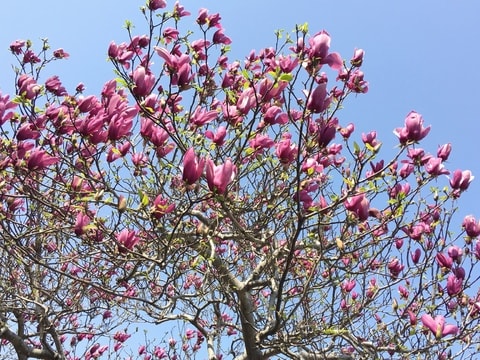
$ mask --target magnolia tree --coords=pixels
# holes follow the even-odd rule
[[[110,44],[108,54],[118,76],[105,84],[99,96],[83,95],[83,84],[68,92],[57,76],[45,76],[45,66],[51,61],[69,57],[62,49],[51,52],[46,41],[38,52],[30,42],[16,41],[9,47],[17,60],[15,95],[0,95],[0,200],[1,252],[0,333],[2,354],[7,358],[70,359],[383,359],[469,359],[479,346],[480,296],[477,292],[479,277],[480,225],[473,216],[466,216],[462,224],[451,222],[457,203],[473,178],[471,172],[445,168],[451,148],[450,143],[430,151],[421,149],[421,141],[430,133],[418,112],[410,112],[392,135],[395,154],[385,159],[375,131],[358,134],[340,119],[339,111],[348,95],[366,93],[369,87],[361,70],[364,52],[358,48],[347,61],[330,49],[330,35],[325,31],[309,33],[306,25],[299,26],[290,38],[278,36],[274,47],[250,53],[243,62],[228,59],[231,40],[224,32],[218,15],[201,8],[197,16],[198,32],[182,32],[179,26],[190,13],[177,3],[166,13],[164,0],[151,0],[141,10],[147,22],[145,34],[134,35],[128,25],[128,42]]]

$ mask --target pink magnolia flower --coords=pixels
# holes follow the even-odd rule
[[[348,78],[347,85],[348,89],[355,93],[367,93],[369,88],[369,83],[365,80],[364,79],[364,73],[358,69],[355,69],[354,71],[350,73]]]
[[[457,246],[453,245],[448,248],[448,255],[455,261],[459,264],[460,264],[463,254],[463,250]]]
[[[404,267],[405,266],[401,264],[398,258],[393,258],[389,263],[387,267],[392,277],[397,278],[399,274],[403,271]]]
[[[419,261],[422,254],[422,253],[421,249],[417,248],[414,252],[411,252],[411,257],[414,264],[417,264]]]
[[[462,290],[463,286],[462,282],[462,278],[455,276],[457,275],[452,274],[448,276],[447,281],[447,292],[449,296],[453,296],[459,294]]]
[[[37,84],[35,80],[31,77],[25,74],[22,74],[18,79],[17,83],[18,89],[18,94],[25,97],[26,99],[31,100],[35,98],[40,92],[41,90],[41,86]]]
[[[450,184],[452,188],[452,189],[457,190],[463,191],[467,189],[468,188],[471,181],[473,181],[474,177],[471,172],[472,171],[467,170],[463,171],[459,170],[455,170],[451,179],[450,180]]]
[[[271,106],[265,111],[264,116],[264,123],[271,125],[276,124],[284,125],[289,122],[288,121],[288,115],[282,111],[283,110],[279,107],[275,105]]]
[[[214,34],[212,40],[214,45],[215,44],[221,44],[228,45],[232,43],[232,41],[228,36],[224,34],[224,29],[218,29]]]
[[[225,194],[228,184],[234,179],[236,175],[236,166],[232,163],[230,159],[227,159],[224,164],[216,166],[213,161],[214,160],[208,159],[206,161],[206,173],[207,183],[210,190],[221,194]]]
[[[443,159],[441,160],[446,161],[448,158],[450,154],[452,147],[450,143],[449,143],[439,146],[439,147],[437,151],[437,157]]]
[[[328,121],[321,121],[316,131],[317,133],[317,140],[320,148],[323,148],[327,146],[335,137],[336,133],[336,129],[338,125],[338,120],[339,119],[335,118]]]
[[[345,280],[341,285],[342,290],[346,292],[351,292],[354,288],[356,285],[356,281],[354,280]]]
[[[170,203],[164,198],[160,195],[158,195],[155,199],[152,206],[151,213],[154,218],[159,219],[165,215],[174,211],[175,209],[175,205],[174,203]]]
[[[63,48],[59,48],[59,49],[53,51],[53,56],[57,59],[66,59],[70,56],[69,53],[65,52]]]
[[[470,215],[467,215],[464,219],[462,223],[462,226],[465,230],[468,236],[474,238],[479,236],[480,234],[480,220],[477,222],[474,216]]]
[[[148,3],[148,8],[153,11],[157,10],[161,8],[165,8],[167,4],[165,0],[149,0]]]
[[[108,129],[108,138],[113,141],[118,140],[125,136],[129,135],[133,125],[133,118],[130,116],[124,116],[117,114],[112,117]],[[128,114],[123,114],[126,115]]]
[[[421,140],[427,136],[429,132],[431,127],[424,128],[423,123],[423,119],[421,115],[414,111],[411,111],[407,116],[405,120],[405,128],[398,128],[394,130],[394,134],[399,138],[401,144],[406,144],[410,142],[417,142]]]
[[[444,174],[448,174],[450,173],[445,167],[443,164],[443,160],[441,158],[437,158],[431,157],[425,165],[425,169],[427,173],[433,176],[438,176]]]
[[[362,65],[364,56],[364,50],[362,49],[355,49],[354,52],[354,54],[350,61],[351,65],[359,67]]]
[[[40,63],[41,61],[39,57],[31,50],[26,50],[24,53],[24,55],[22,61],[25,64],[31,64]]]
[[[17,55],[19,55],[21,54],[23,50],[21,49],[25,46],[26,42],[23,40],[15,40],[14,42],[10,44],[10,48],[11,52]]]
[[[31,150],[27,162],[27,166],[29,170],[42,170],[49,166],[54,164],[58,162],[59,158],[52,156],[48,155],[45,150],[42,150],[38,148],[34,148],[36,149]]]
[[[342,128],[340,128],[339,133],[345,138],[343,139],[347,139],[350,137],[354,130],[354,125],[353,123],[349,123],[346,127]]]
[[[30,123],[25,123],[19,127],[16,134],[16,138],[20,141],[30,139],[38,139],[40,136],[40,132],[36,126],[34,124]]]
[[[198,127],[202,126],[209,123],[213,120],[217,118],[218,114],[217,111],[213,110],[208,111],[204,108],[198,106],[194,111],[189,119],[190,123]]]
[[[119,332],[121,331],[114,333],[114,340],[118,341],[122,343],[126,341],[127,339],[131,337],[131,335],[124,332]]]
[[[155,84],[155,76],[148,70],[144,66],[139,66],[134,72],[132,78],[135,85],[132,90],[133,94],[138,97],[144,97],[150,94]]]
[[[79,236],[83,235],[86,231],[86,227],[90,224],[90,218],[86,215],[80,212],[77,215],[75,224],[74,229],[75,235]]]
[[[307,109],[314,113],[320,113],[324,111],[328,108],[331,99],[327,98],[326,83],[320,83],[311,93],[305,92],[307,99]]]
[[[67,91],[66,91],[65,87],[63,87],[61,82],[58,76],[55,75],[46,80],[45,85],[46,90],[52,93],[57,96],[63,96],[67,95]]]
[[[135,230],[131,230],[125,229],[121,231],[121,232],[116,234],[115,236],[119,246],[119,252],[122,253],[126,253],[128,249],[130,251],[139,243],[140,239],[136,234]]]
[[[340,70],[343,66],[343,61],[339,53],[329,53],[330,43],[331,39],[329,34],[324,30],[318,33],[317,33],[309,39],[310,48],[309,51],[309,55],[312,60],[319,61],[320,64],[328,64],[332,69],[336,70]]]
[[[221,146],[224,144],[226,135],[226,127],[224,126],[219,126],[216,133],[214,133],[210,130],[205,131],[205,137],[213,141],[217,146]]]
[[[14,114],[13,112],[6,112],[16,107],[18,105],[13,102],[8,99],[10,99],[9,95],[4,95],[3,97],[1,93],[0,94],[0,126],[4,124],[4,123],[12,118]]]
[[[268,135],[264,134],[258,133],[255,137],[250,140],[249,139],[249,144],[252,149],[254,149],[254,155],[255,155],[262,152],[263,150],[268,149],[273,146],[274,146],[274,142]]]
[[[295,160],[297,153],[297,148],[295,144],[291,142],[291,134],[287,133],[282,136],[282,140],[276,144],[276,154],[279,159],[281,163],[286,165],[290,164]]]
[[[344,203],[345,208],[355,214],[360,221],[364,221],[368,219],[369,213],[370,202],[369,201],[364,194],[361,194],[350,197]]]
[[[195,154],[193,148],[189,148],[186,152],[183,159],[183,173],[182,177],[185,182],[190,185],[195,183],[202,175],[205,163],[205,158],[198,158]]]
[[[445,320],[444,316],[439,315],[434,318],[428,314],[424,314],[421,318],[423,325],[432,331],[432,332],[438,340],[447,335],[456,335],[458,332],[458,327],[454,325],[449,325],[445,324]]]

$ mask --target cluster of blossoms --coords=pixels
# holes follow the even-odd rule
[[[368,83],[361,69],[365,52],[357,48],[348,62],[331,49],[331,37],[325,30],[309,35],[306,25],[297,28],[296,37],[274,47],[251,52],[242,62],[228,60],[229,39],[218,15],[201,8],[196,18],[201,34],[195,41],[179,32],[178,22],[191,14],[179,3],[157,17],[167,5],[164,0],[149,0],[141,10],[149,21],[149,33],[129,36],[129,42],[109,44],[108,55],[120,79],[105,82],[100,96],[84,95],[82,83],[71,94],[56,75],[43,82],[26,68],[27,63],[43,65],[52,60],[69,58],[61,48],[47,58],[47,45],[37,54],[29,41],[16,41],[9,47],[23,69],[16,75],[16,96],[0,95],[0,169],[2,176],[0,195],[1,254],[7,269],[1,279],[4,304],[37,304],[33,307],[3,309],[7,327],[37,329],[23,334],[5,331],[0,334],[6,345],[23,342],[26,346],[14,348],[24,356],[97,359],[111,352],[126,353],[132,333],[125,325],[144,319],[158,325],[167,321],[188,323],[189,329],[163,344],[148,341],[137,350],[142,360],[191,358],[206,350],[210,359],[222,359],[224,354],[253,359],[279,356],[302,358],[333,355],[346,358],[428,354],[444,359],[451,342],[471,351],[480,317],[480,294],[473,293],[480,254],[480,221],[470,214],[461,223],[465,236],[453,237],[449,227],[455,201],[468,189],[474,176],[467,170],[450,171],[446,164],[453,146],[441,145],[433,155],[419,146],[432,130],[415,110],[406,115],[404,126],[395,129],[399,152],[390,160],[380,158],[382,143],[374,130],[356,135],[354,123],[343,123],[338,114],[348,95],[368,93]],[[31,279],[11,293],[16,278]],[[106,333],[111,343],[102,346]]]

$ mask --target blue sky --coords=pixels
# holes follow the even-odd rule
[[[480,110],[478,106],[480,76],[476,63],[480,56],[478,41],[480,26],[477,16],[480,10],[478,1],[410,0],[399,2],[379,0],[364,2],[351,1],[337,2],[298,0],[294,2],[283,0],[243,1],[185,0],[181,3],[193,14],[186,22],[194,28],[195,16],[201,6],[222,15],[222,23],[233,42],[230,58],[242,59],[251,50],[273,45],[275,29],[293,30],[296,23],[308,22],[311,34],[326,28],[332,37],[332,49],[349,59],[355,47],[363,48],[366,52],[364,71],[370,83],[369,94],[350,99],[341,115],[341,123],[355,122],[358,132],[376,130],[384,144],[384,150],[393,148],[398,143],[391,130],[403,125],[405,115],[413,109],[424,115],[425,123],[433,126],[424,148],[433,153],[440,144],[452,142],[453,152],[449,160],[449,168],[471,169],[477,176],[461,206],[461,214],[473,213],[480,215],[480,208],[477,204],[480,190]],[[140,35],[144,25],[138,8],[144,3],[134,0],[121,2],[111,0],[74,2],[55,0],[37,1],[9,1],[0,15],[2,29],[0,36],[0,91],[11,92],[13,86],[12,57],[7,49],[14,39],[30,39],[39,45],[42,37],[48,38],[53,48],[63,47],[72,56],[69,60],[55,63],[48,72],[58,74],[71,91],[79,81],[87,85],[87,93],[98,94],[103,83],[113,77],[112,67],[106,60],[106,51],[110,41],[122,42],[128,38],[123,27],[125,19],[133,21]]]

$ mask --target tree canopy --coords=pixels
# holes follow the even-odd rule
[[[478,291],[480,248],[480,222],[470,214],[459,225],[452,220],[459,201],[474,177],[469,170],[449,169],[446,165],[452,146],[448,143],[436,149],[422,149],[421,141],[435,133],[414,110],[394,130],[395,142],[386,146],[374,130],[357,135],[354,124],[341,121],[341,110],[348,96],[368,93],[368,83],[362,70],[364,51],[356,48],[347,60],[331,49],[331,35],[325,30],[311,31],[305,23],[290,33],[278,32],[273,46],[248,54],[242,62],[228,58],[232,41],[221,26],[221,16],[201,8],[197,16],[198,30],[183,32],[180,25],[189,12],[177,2],[169,11],[164,0],[150,0],[142,9],[146,25],[138,34],[128,25],[126,42],[109,44],[108,53],[116,77],[105,84],[99,95],[86,95],[81,83],[72,92],[64,87],[59,76],[42,77],[50,62],[70,57],[64,49],[51,50],[46,40],[38,49],[29,41],[17,40],[9,47],[16,60],[16,94],[0,94],[0,256],[4,265],[0,278],[0,334],[2,354],[20,359],[95,359],[99,358],[180,359],[467,359],[477,352],[480,299]],[[395,149],[395,155],[385,159],[381,149],[387,146]],[[140,347],[132,347],[133,338],[141,337]],[[137,329],[163,329],[154,334]]]

